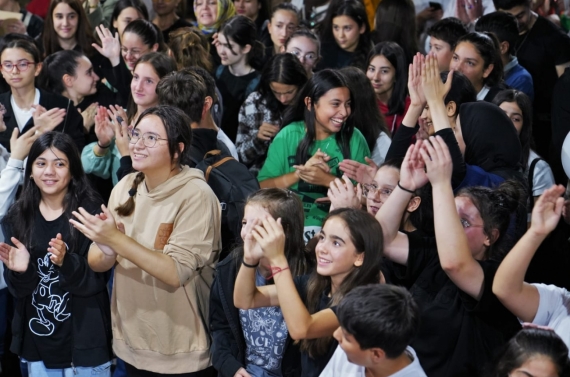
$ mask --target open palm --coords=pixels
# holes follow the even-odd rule
[[[15,238],[11,238],[12,241],[16,247],[13,247],[5,243],[0,243],[0,259],[7,267],[9,269],[16,272],[25,272],[28,267],[30,258],[30,254],[24,245],[20,243],[20,241]]]

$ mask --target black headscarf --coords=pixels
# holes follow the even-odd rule
[[[491,173],[502,172],[501,177],[507,171],[519,172],[521,168],[520,163],[522,149],[517,132],[512,122],[503,110],[498,106],[487,102],[480,101],[461,104],[460,117],[461,131],[466,147],[464,157],[465,162],[470,165],[475,165]]]

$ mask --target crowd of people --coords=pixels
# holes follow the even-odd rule
[[[270,3],[266,0],[61,0],[21,2],[0,0],[0,209],[0,375],[7,377],[129,376],[228,377],[570,377],[570,171],[565,171],[564,142],[570,132],[570,4],[563,0],[313,0]]]

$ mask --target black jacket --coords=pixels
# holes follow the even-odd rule
[[[54,130],[66,133],[73,139],[80,153],[85,145],[85,138],[83,129],[83,118],[70,100],[62,96],[39,89],[40,93],[40,99],[39,104],[48,110],[55,108],[61,108],[66,109],[66,114],[63,120]],[[0,133],[0,144],[10,151],[10,138],[14,129],[18,127],[14,111],[11,105],[11,92],[0,93],[0,103],[4,105],[6,109],[4,116],[4,121],[6,125],[6,130]],[[23,134],[35,125],[32,117],[19,135]]]
[[[211,352],[213,366],[219,373],[219,377],[233,377],[240,368],[245,368],[245,361],[246,345],[239,318],[239,310],[234,306],[233,296],[235,281],[241,260],[231,255],[217,265],[216,274],[211,290],[209,311],[210,329],[212,340]],[[300,353],[298,347],[294,345],[292,339],[288,335],[286,349],[282,361],[282,377],[295,377],[301,375],[301,368]]]
[[[66,253],[61,267],[59,267],[59,284],[60,288],[70,293],[72,332],[72,361],[74,366],[85,367],[94,367],[110,361],[113,357],[112,348],[112,334],[110,308],[110,301],[107,289],[107,283],[112,270],[102,273],[94,272],[88,265],[87,256],[91,241],[82,235],[76,251],[70,251]],[[20,274],[4,268],[4,277],[10,293],[15,299],[12,327],[13,338],[10,349],[13,353],[21,355],[23,351],[24,332],[29,330],[27,325],[30,319],[26,317],[26,306],[38,284],[39,280],[37,261],[30,257],[29,266],[26,272]],[[5,236],[10,240],[11,230],[10,224],[3,220],[2,227]],[[80,203],[91,214],[98,212],[96,204]]]

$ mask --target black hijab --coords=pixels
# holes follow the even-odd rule
[[[464,157],[465,162],[470,165],[475,165],[490,173],[510,171],[519,172],[521,168],[520,163],[522,149],[517,132],[512,122],[503,110],[498,106],[487,102],[480,101],[461,104],[460,117],[461,131],[466,147]]]

